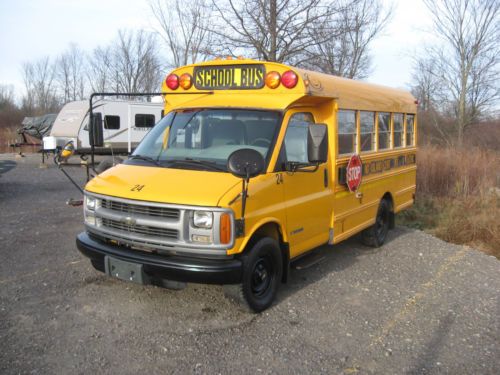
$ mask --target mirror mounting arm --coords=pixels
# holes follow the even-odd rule
[[[286,162],[285,166],[285,170],[293,173],[298,172],[313,173],[317,171],[319,167],[320,163],[319,162],[315,163],[310,163],[290,162]],[[311,169],[305,169],[312,166],[315,168]]]
[[[250,178],[247,172],[247,177],[242,179],[242,189],[241,196],[242,200],[241,205],[241,218],[238,220],[236,220],[236,231],[237,236],[244,236],[245,232],[245,219],[246,201],[248,196],[248,192],[249,182]]]

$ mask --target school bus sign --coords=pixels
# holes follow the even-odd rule
[[[357,153],[351,156],[351,157],[347,166],[346,173],[346,180],[348,188],[352,192],[356,192],[361,184],[362,176],[362,162],[360,157]]]

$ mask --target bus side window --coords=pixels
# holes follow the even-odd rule
[[[295,113],[290,118],[284,141],[286,154],[286,161],[291,162],[308,163],[307,145],[308,137],[308,127],[310,123],[315,123],[314,119],[311,113]]]
[[[347,154],[351,154],[355,152],[356,148],[356,115],[355,111],[349,110],[339,110],[337,115],[338,123],[338,155]]]
[[[381,150],[390,148],[390,134],[391,130],[390,125],[390,113],[384,113],[380,112],[382,113],[378,113],[378,149]]]
[[[406,146],[413,146],[414,144],[414,115],[407,115],[406,118],[407,119],[406,124]]]
[[[360,111],[360,151],[370,151],[374,150],[375,130],[375,112]]]
[[[393,144],[394,148],[403,146],[402,145],[403,125],[403,114],[397,113],[393,115],[393,129],[394,133],[393,137]]]

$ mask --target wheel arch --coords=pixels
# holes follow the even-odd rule
[[[253,226],[251,233],[243,244],[244,249],[242,255],[248,252],[259,239],[269,237],[277,241],[279,245],[282,257],[283,272],[282,275],[282,282],[286,282],[288,280],[289,270],[290,256],[288,243],[286,242],[284,234],[284,229],[280,222],[276,219],[259,222]]]
[[[389,228],[392,229],[395,227],[395,219],[394,206],[394,202],[392,194],[390,192],[386,192],[382,197],[380,201],[385,200],[389,203],[390,212],[389,221]]]

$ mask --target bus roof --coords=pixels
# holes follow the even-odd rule
[[[351,109],[377,111],[416,113],[416,99],[407,91],[340,77],[293,67],[278,63],[260,61],[248,59],[231,60],[216,60],[184,66],[174,70],[171,74],[175,74],[179,77],[188,72],[193,78],[194,84],[187,91],[180,88],[172,91],[163,81],[163,92],[171,92],[177,94],[188,93],[193,95],[166,95],[166,104],[175,107],[198,107],[224,103],[231,106],[236,106],[240,102],[252,107],[283,109],[297,105],[312,104],[330,99],[335,99],[340,109]],[[264,75],[272,71],[277,71],[281,75],[290,69],[298,75],[298,82],[294,88],[289,89],[281,85],[274,89],[267,87],[264,82],[264,76],[260,82],[261,71],[254,72],[257,67],[262,67]],[[230,69],[236,70],[249,69],[248,75],[256,79],[245,87],[237,85],[230,86],[226,83],[232,79]],[[222,85],[212,84],[217,73],[221,78],[218,82]],[[208,76],[206,83],[202,80]]]

